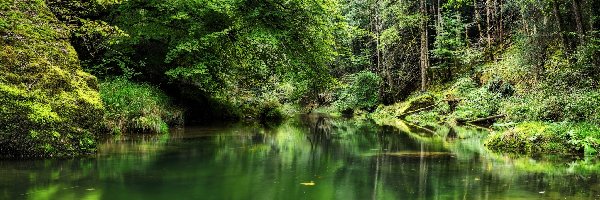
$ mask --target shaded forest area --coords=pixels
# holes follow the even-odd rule
[[[600,91],[598,87],[600,68],[600,0],[323,0],[104,0],[88,1],[70,0],[0,0],[0,113],[0,153],[9,157],[61,156],[94,153],[95,138],[107,133],[147,132],[168,133],[169,127],[220,120],[250,120],[274,122],[299,113],[321,112],[363,116],[380,121],[403,119],[423,125],[460,125],[466,122],[481,122],[493,132],[486,144],[495,150],[532,154],[538,153],[593,154],[600,149],[600,114]]]

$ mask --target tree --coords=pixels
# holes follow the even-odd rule
[[[131,61],[133,69],[140,75],[134,78],[141,80],[145,80],[162,85],[170,85],[207,98],[233,108],[234,115],[247,115],[243,113],[261,112],[252,110],[266,102],[274,101],[279,103],[292,102],[303,102],[302,99],[312,100],[333,83],[329,68],[341,50],[335,35],[343,35],[347,27],[343,24],[337,0],[322,1],[302,0],[285,1],[245,0],[226,1],[216,0],[184,1],[150,1],[134,0],[122,2],[113,13],[112,22],[123,29],[129,36],[121,38],[112,48],[117,49]],[[188,94],[180,93],[180,98],[187,98]]]
[[[421,49],[420,53],[421,79],[421,91],[425,91],[426,90],[427,80],[427,71],[429,67],[428,38],[428,30],[427,23],[428,17],[426,1],[424,0],[420,0],[420,11],[422,16],[421,21],[421,40],[420,49]]]

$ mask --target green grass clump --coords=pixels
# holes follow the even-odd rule
[[[107,128],[116,133],[129,132],[160,133],[168,133],[169,125],[173,125],[182,123],[182,110],[171,105],[170,98],[160,90],[147,84],[141,84],[135,83],[124,78],[117,78],[115,79],[106,81],[100,84],[100,91],[102,99],[106,106],[106,112],[104,116],[104,122]]]
[[[96,149],[95,143],[103,110],[103,105],[97,90],[97,83],[96,78],[82,71],[79,62],[76,52],[69,42],[69,29],[58,21],[48,8],[44,1],[34,0],[0,2],[0,38],[0,108],[0,157],[57,157],[74,156],[94,153]]]

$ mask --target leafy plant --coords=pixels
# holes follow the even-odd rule
[[[147,84],[138,84],[124,78],[117,78],[100,83],[100,94],[105,104],[106,110],[104,117],[104,122],[108,129],[115,133],[130,132],[139,132],[168,133],[169,125],[173,125],[182,124],[182,110],[172,105],[169,97],[158,89]]]
[[[335,103],[337,108],[341,110],[356,109],[371,109],[375,107],[379,102],[379,95],[378,88],[382,81],[380,77],[373,73],[368,71],[363,71],[353,75],[349,77],[350,84],[346,87],[340,92],[338,101]]]

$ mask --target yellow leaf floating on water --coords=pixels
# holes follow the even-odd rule
[[[304,183],[300,183],[301,185],[308,186],[313,186],[316,184],[312,181]]]

